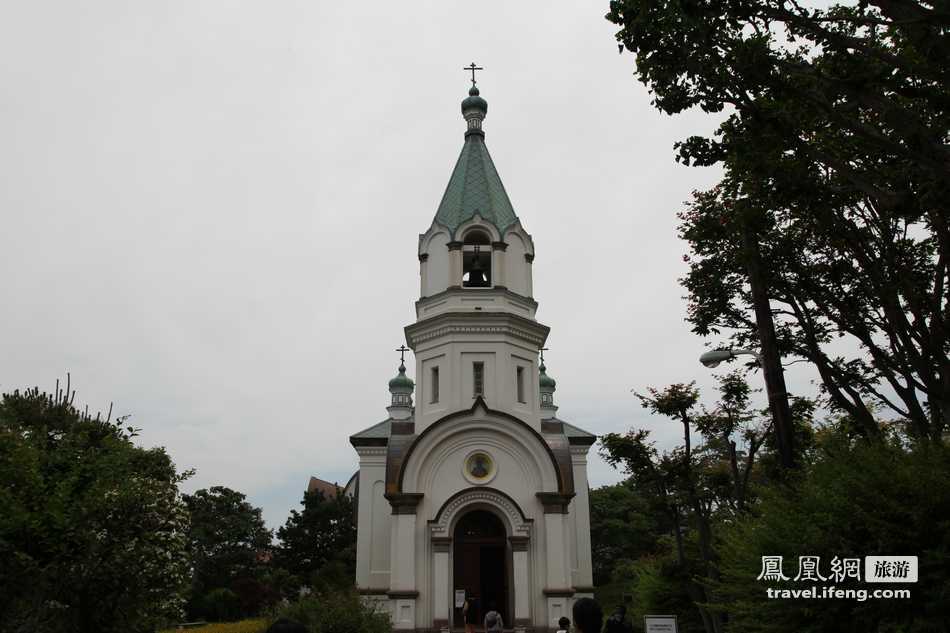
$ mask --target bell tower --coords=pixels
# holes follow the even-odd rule
[[[417,433],[449,413],[470,408],[479,396],[489,408],[512,414],[538,430],[542,415],[540,400],[538,356],[550,329],[535,319],[537,304],[532,296],[533,240],[520,223],[486,146],[483,124],[489,106],[474,82],[460,108],[466,124],[462,149],[429,230],[419,236],[420,297],[416,304],[416,322],[405,328],[407,342],[416,357],[416,392],[415,425]]]

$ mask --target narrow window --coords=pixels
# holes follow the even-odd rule
[[[439,402],[439,366],[431,367],[431,396],[430,403],[435,403]]]
[[[473,365],[473,397],[482,396],[484,395],[484,362],[475,362]]]
[[[517,391],[517,399],[519,403],[525,403],[524,378],[524,368],[519,366],[516,371]]]

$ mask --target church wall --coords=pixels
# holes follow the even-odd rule
[[[390,587],[390,507],[383,495],[385,490],[385,448],[375,447],[360,448],[360,489],[358,513],[357,554],[357,586],[362,590],[372,590],[384,593]]]
[[[416,403],[416,431],[420,432],[450,412],[469,409],[474,401],[474,387],[473,362],[484,362],[484,399],[489,407],[514,415],[539,431],[540,425],[537,350],[515,338],[494,334],[492,340],[481,334],[459,334],[450,339],[418,346],[415,351],[417,366],[416,382],[418,395]],[[432,403],[432,369],[439,366],[439,403]],[[523,367],[524,403],[517,400],[517,369]]]
[[[570,506],[570,511],[574,521],[574,531],[573,535],[575,560],[572,572],[574,588],[591,590],[593,586],[592,575],[592,562],[590,528],[590,517],[589,484],[587,477],[587,453],[590,447],[572,447],[572,461],[575,483],[576,495]]]
[[[427,254],[426,260],[420,263],[422,280],[421,296],[425,297],[432,296],[447,289],[450,285],[449,274],[450,267],[449,258],[449,252],[447,246],[449,239],[447,233],[440,231],[431,236],[422,252]]]
[[[528,251],[524,239],[517,233],[513,232],[506,235],[507,247],[505,254],[506,285],[511,291],[521,295],[530,297],[532,293],[530,280],[531,266],[525,259],[525,255]]]

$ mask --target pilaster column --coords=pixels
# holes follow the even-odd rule
[[[492,242],[492,285],[496,287],[508,287],[505,265],[505,252],[507,247],[507,243],[499,241],[500,242]]]
[[[399,493],[386,496],[392,507],[391,566],[390,587],[388,595],[392,604],[392,617],[394,630],[416,629],[415,614],[416,599],[418,596],[415,574],[415,543],[416,507],[424,495],[417,493]]]
[[[449,287],[461,287],[462,283],[462,242],[452,241],[447,244],[449,259]]]
[[[420,269],[420,298],[427,296],[428,280],[428,253],[423,253],[419,255]]]
[[[543,505],[546,541],[546,561],[547,565],[546,586],[543,592],[546,598],[547,610],[546,618],[548,627],[554,628],[559,618],[568,614],[568,604],[574,592],[571,586],[570,567],[568,558],[569,548],[566,538],[565,520],[572,495],[556,493],[543,493],[536,493]]]
[[[433,591],[432,595],[433,605],[433,628],[444,632],[449,630],[449,611],[452,601],[452,595],[450,587],[450,563],[449,554],[452,538],[448,537],[432,537],[433,563]]]
[[[528,565],[528,548],[530,544],[529,538],[525,536],[510,536],[509,540],[511,544],[513,563],[514,607],[514,628],[517,633],[524,633],[526,627],[530,625],[530,587]]]

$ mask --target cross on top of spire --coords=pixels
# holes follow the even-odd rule
[[[542,366],[544,363],[544,351],[546,351],[550,348],[542,347],[544,348],[540,348],[540,359]]]
[[[463,67],[463,70],[471,71],[472,75],[472,82],[473,88],[476,84],[475,72],[479,70],[483,70],[483,67],[477,67],[473,61],[469,67]]]
[[[398,347],[395,351],[400,352],[400,364],[404,366],[404,355],[406,351],[410,351],[410,348],[406,347],[405,345],[401,345],[399,349]]]

